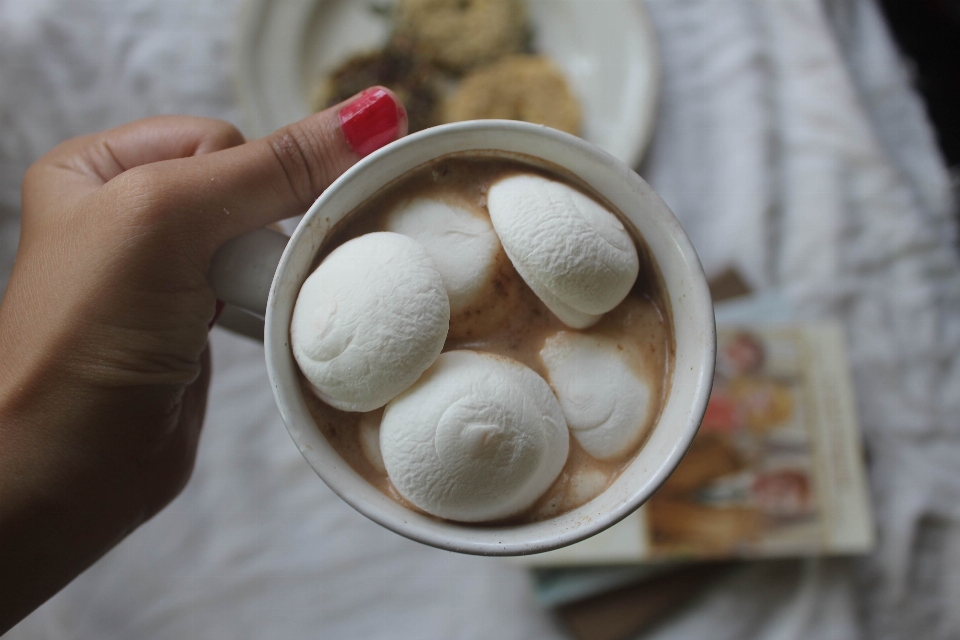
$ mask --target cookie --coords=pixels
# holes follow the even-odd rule
[[[514,55],[471,73],[463,79],[458,88],[446,101],[443,108],[443,121],[450,122],[479,119],[509,119],[541,124],[576,135],[581,131],[581,109],[579,101],[571,91],[559,69],[546,56]]]
[[[521,51],[528,40],[529,33],[525,9],[521,0],[399,0],[395,16],[395,35],[402,39],[407,39],[415,45],[419,53],[435,64],[452,71],[461,72],[496,59],[504,55]]]

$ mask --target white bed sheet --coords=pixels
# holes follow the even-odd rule
[[[960,636],[960,337],[960,286],[950,183],[922,109],[871,0],[648,0],[663,47],[664,90],[655,140],[642,172],[677,213],[710,272],[736,265],[758,288],[784,287],[802,316],[843,320],[848,332],[878,522],[879,548],[866,559],[758,563],[731,576],[682,613],[648,634],[656,638],[947,638]],[[501,562],[441,552],[407,541],[374,525],[344,505],[309,470],[285,433],[266,382],[261,347],[216,329],[213,334],[215,378],[195,475],[181,497],[15,629],[8,638],[381,638],[562,638],[561,629],[534,604],[524,572]],[[232,82],[237,3],[217,0],[0,0],[0,285],[5,280],[15,250],[20,176],[31,161],[63,139],[155,113],[186,113],[238,120]]]

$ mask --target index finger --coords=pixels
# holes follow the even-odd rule
[[[243,144],[245,139],[234,126],[222,120],[187,116],[159,116],[139,120],[102,132],[73,138],[56,146],[31,166],[24,180],[24,198],[34,202],[38,199],[54,199],[60,203],[73,201],[91,193],[122,173],[138,166],[214,152]]]
[[[375,86],[348,101],[283,128],[264,138],[236,147],[197,157],[142,166],[131,179],[147,181],[142,187],[155,199],[163,201],[162,212],[165,222],[178,227],[191,226],[210,254],[225,241],[279,220],[303,213],[331,182],[363,156],[405,134],[407,129],[406,113],[399,100],[390,90]]]

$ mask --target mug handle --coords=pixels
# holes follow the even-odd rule
[[[263,337],[263,321],[266,311],[270,288],[281,257],[290,237],[265,227],[229,241],[219,248],[212,258],[209,274],[209,281],[217,298],[226,304],[217,325],[235,332],[262,341]]]

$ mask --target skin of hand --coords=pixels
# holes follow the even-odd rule
[[[206,275],[214,252],[227,240],[306,210],[330,183],[365,154],[406,133],[406,115],[398,99],[386,89],[373,88],[346,102],[250,143],[231,125],[217,120],[179,116],[152,118],[62,143],[30,167],[23,180],[21,237],[14,268],[0,310],[0,635],[176,497],[191,475],[205,409],[210,367],[208,332],[217,304]]]

